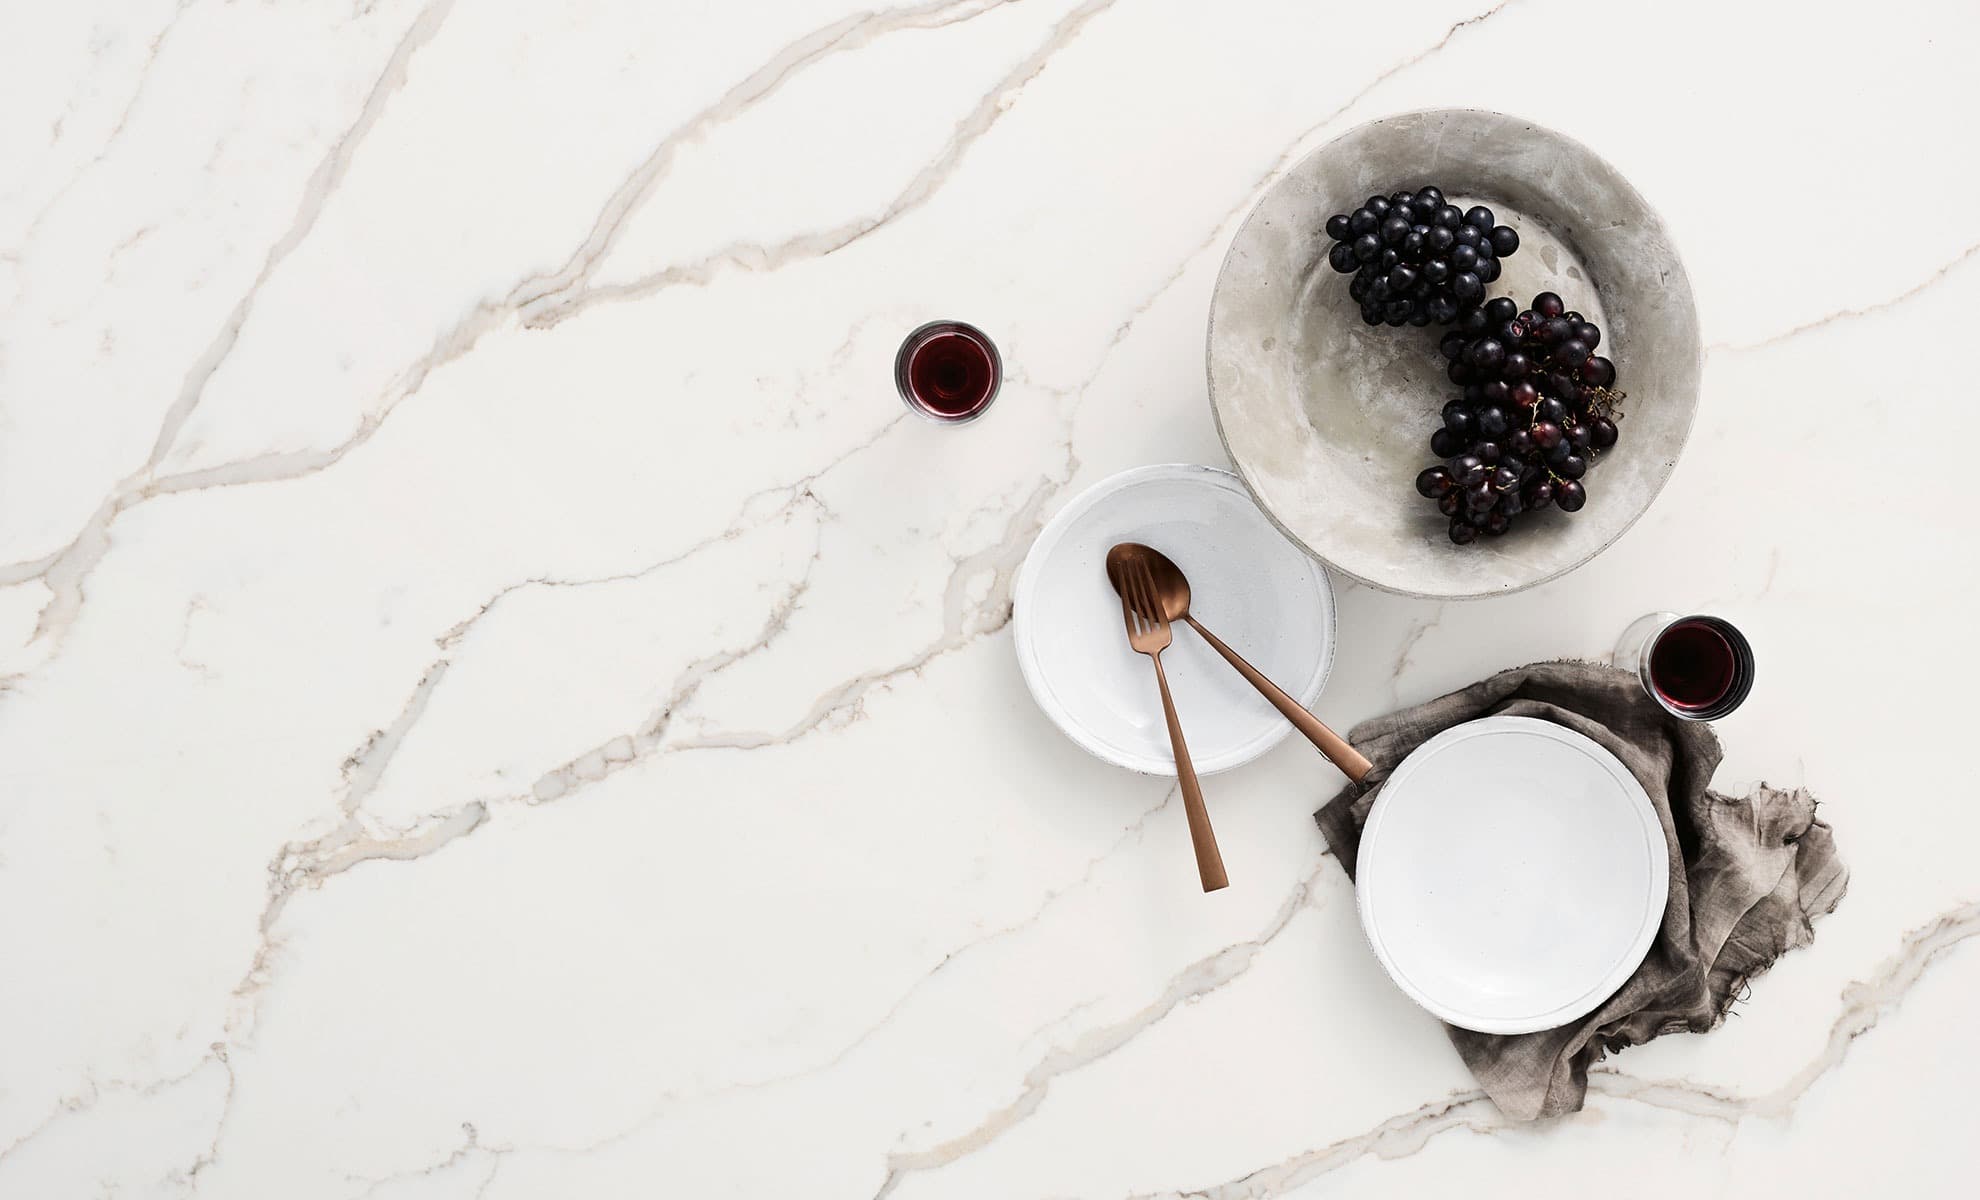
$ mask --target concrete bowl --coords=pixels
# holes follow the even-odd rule
[[[1702,368],[1702,345],[1689,280],[1661,218],[1621,174],[1582,144],[1526,120],[1486,111],[1449,109],[1398,114],[1361,125],[1309,154],[1270,187],[1240,228],[1220,270],[1211,305],[1208,339],[1209,393],[1219,433],[1240,476],[1269,518],[1295,542],[1335,571],[1380,589],[1422,598],[1470,598],[1511,592],[1555,578],[1593,559],[1642,515],[1669,477],[1692,426]],[[1327,257],[1326,219],[1376,194],[1435,183],[1460,207],[1483,202],[1522,239],[1488,296],[1509,295],[1525,307],[1538,292],[1551,290],[1603,329],[1601,352],[1616,363],[1623,400],[1620,443],[1590,467],[1586,508],[1570,515],[1553,508],[1519,517],[1508,534],[1457,547],[1447,539],[1448,520],[1413,490],[1414,475],[1436,461],[1427,446],[1444,404],[1457,395],[1436,345],[1446,327],[1367,327]]]

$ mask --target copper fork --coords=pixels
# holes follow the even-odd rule
[[[1120,581],[1124,619],[1131,648],[1152,658],[1159,687],[1170,741],[1203,890],[1208,893],[1228,886],[1228,880],[1159,656],[1172,642],[1171,624],[1157,598],[1151,571],[1144,560],[1125,564]]]

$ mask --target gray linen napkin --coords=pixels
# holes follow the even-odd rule
[[[1440,698],[1357,726],[1348,739],[1376,765],[1361,785],[1351,785],[1314,814],[1334,853],[1352,879],[1362,826],[1390,771],[1423,741],[1451,726],[1492,714],[1547,719],[1589,736],[1616,755],[1646,788],[1671,846],[1669,898],[1661,929],[1640,968],[1616,993],[1590,1014],[1562,1028],[1523,1035],[1491,1035],[1445,1027],[1463,1060],[1498,1108],[1516,1119],[1528,1120],[1579,1111],[1585,1099],[1588,1067],[1605,1054],[1675,1031],[1705,1032],[1718,1024],[1751,977],[1764,971],[1784,952],[1812,941],[1811,919],[1834,909],[1848,885],[1827,824],[1814,818],[1816,803],[1804,790],[1785,791],[1761,785],[1745,798],[1729,798],[1707,787],[1722,756],[1716,736],[1704,723],[1677,721],[1647,696],[1634,675],[1606,665],[1552,661],[1507,671]]]

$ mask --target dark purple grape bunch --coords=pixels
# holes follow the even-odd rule
[[[1429,438],[1432,452],[1447,462],[1426,469],[1417,476],[1416,489],[1450,518],[1449,537],[1459,545],[1506,532],[1515,516],[1554,505],[1571,514],[1588,502],[1584,477],[1595,457],[1618,443],[1616,369],[1611,360],[1595,353],[1602,337],[1600,329],[1549,291],[1535,297],[1531,308],[1522,312],[1511,298],[1497,298],[1465,314],[1440,343],[1451,382],[1464,388],[1462,395],[1443,406],[1441,427]]]
[[[1501,275],[1501,259],[1517,252],[1520,237],[1511,227],[1496,224],[1493,212],[1482,205],[1460,212],[1435,185],[1414,191],[1400,190],[1388,197],[1372,196],[1352,213],[1333,215],[1326,223],[1326,232],[1334,241],[1328,261],[1337,272],[1354,275],[1348,289],[1367,324],[1412,325],[1447,324],[1482,304],[1488,286]]]

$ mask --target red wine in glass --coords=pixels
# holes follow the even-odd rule
[[[898,351],[895,366],[896,385],[907,407],[923,416],[942,423],[959,424],[976,419],[991,405],[1001,385],[1001,359],[993,342],[977,328],[954,320],[927,323],[909,334]]]
[[[1662,698],[1686,709],[1704,709],[1721,701],[1731,689],[1736,675],[1736,655],[1728,636],[1702,620],[1692,619],[1675,622],[1656,639],[1650,654],[1650,681]]]
[[[1668,712],[1685,720],[1713,720],[1728,715],[1741,705],[1751,690],[1755,673],[1753,652],[1745,636],[1727,621],[1713,616],[1658,613],[1639,619],[1625,633],[1615,654],[1615,664],[1637,673],[1647,692]]]

